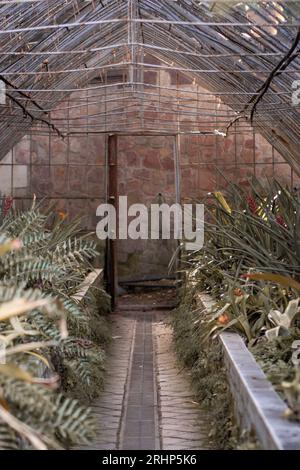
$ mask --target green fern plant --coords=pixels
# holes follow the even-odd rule
[[[51,221],[50,214],[44,214],[34,200],[32,207],[26,212],[1,213],[0,240],[0,340],[6,349],[6,364],[0,366],[0,449],[51,448],[65,448],[74,444],[88,444],[94,435],[95,423],[86,404],[99,392],[102,381],[104,358],[104,351],[99,339],[104,343],[108,337],[106,324],[99,314],[100,304],[106,311],[108,302],[107,295],[98,286],[88,300],[80,301],[74,297],[87,274],[92,268],[92,260],[97,254],[96,244],[88,237],[80,237],[78,220],[68,223],[58,220]],[[95,334],[94,324],[104,327],[104,333]]]

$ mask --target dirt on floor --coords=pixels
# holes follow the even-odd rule
[[[144,291],[136,287],[136,291],[129,294],[125,294],[119,297],[119,306],[130,306],[134,305],[154,307],[161,306],[163,303],[163,306],[170,306],[170,308],[175,307],[177,302],[177,298],[176,289],[172,289],[154,290]]]

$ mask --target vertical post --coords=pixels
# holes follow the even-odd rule
[[[180,134],[175,135],[174,146],[174,156],[175,176],[175,181],[176,199],[176,203],[180,204],[181,202],[181,190],[180,169],[180,148],[181,144],[180,139]]]
[[[137,38],[136,29],[137,28],[135,20],[137,16],[137,6],[135,0],[128,0],[128,4],[127,8],[128,12],[128,46],[130,47],[131,63],[129,66],[129,81],[132,85],[132,89],[134,90],[137,77],[137,51],[136,42]]]
[[[108,178],[108,203],[114,206],[118,215],[118,177],[117,172],[118,172],[117,161],[117,143],[118,145],[117,135],[108,135],[108,169],[109,173]],[[118,291],[117,290],[118,286],[117,267],[117,240],[108,239],[107,256],[107,272],[108,288],[112,301],[112,309],[116,308],[117,304]],[[116,239],[118,236],[118,216],[117,217]]]
[[[180,141],[180,134],[177,134],[174,138],[174,162],[175,184],[176,203],[181,205],[181,189],[180,166],[180,147],[181,142]],[[180,281],[181,278],[180,273],[181,252],[180,247],[180,239],[178,242],[178,253],[175,266],[176,270],[176,273],[177,281]]]

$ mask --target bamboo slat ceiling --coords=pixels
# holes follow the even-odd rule
[[[93,78],[111,70],[128,69],[124,85],[128,86],[133,96],[142,96],[143,86],[140,70],[172,69],[190,76],[211,93],[219,95],[223,102],[231,107],[234,113],[216,131],[225,134],[233,122],[243,117],[253,122],[253,126],[290,162],[296,171],[300,174],[300,118],[297,108],[292,106],[292,82],[300,78],[300,36],[299,31],[300,5],[298,1],[257,1],[241,2],[233,1],[163,0],[23,0],[15,1],[0,1],[0,80],[5,83],[6,102],[0,106],[0,159],[31,128],[32,124],[49,129],[48,110],[52,109],[73,91],[87,87]],[[144,57],[154,56],[162,65],[146,64]],[[116,88],[107,83],[103,85],[112,96]],[[51,131],[56,134],[61,131],[50,122]],[[130,123],[126,123],[126,129],[130,132]]]

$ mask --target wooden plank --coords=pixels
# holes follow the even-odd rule
[[[143,304],[139,304],[135,305],[127,304],[129,305],[124,304],[118,305],[118,311],[139,311],[143,312],[148,311],[172,310],[177,307],[178,303],[172,302],[174,303],[165,303],[167,304],[158,303],[153,305]]]
[[[73,296],[71,298],[74,300],[81,301],[87,293],[90,287],[95,284],[97,280],[101,278],[103,273],[103,269],[95,269],[95,270],[88,274],[88,275],[84,281],[79,288],[78,292]]]

